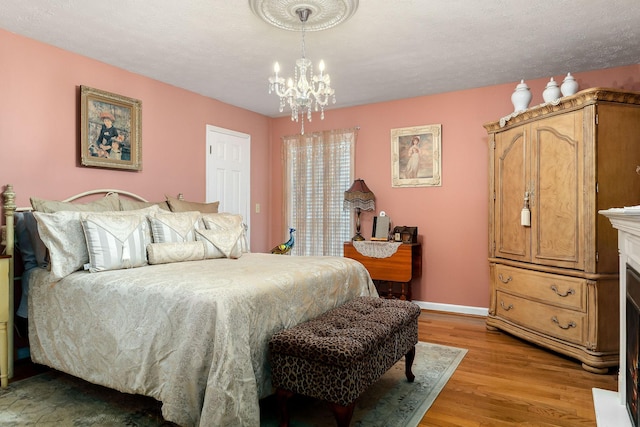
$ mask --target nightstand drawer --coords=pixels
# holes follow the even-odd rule
[[[533,330],[570,342],[581,345],[586,345],[586,327],[587,317],[586,313],[570,310],[532,301],[513,295],[498,291],[497,299],[496,315],[512,322]]]
[[[543,303],[565,308],[586,312],[587,290],[586,280],[547,273],[518,269],[502,265],[496,265],[494,281],[495,289]]]

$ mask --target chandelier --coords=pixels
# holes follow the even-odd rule
[[[291,120],[297,122],[301,119],[301,134],[304,134],[304,128],[305,114],[308,121],[312,122],[312,111],[320,111],[320,119],[324,120],[324,107],[328,105],[330,100],[335,103],[335,91],[331,86],[330,75],[324,72],[325,68],[324,62],[321,60],[319,64],[319,74],[314,74],[311,61],[306,58],[305,45],[305,25],[312,11],[307,8],[301,8],[294,10],[301,22],[302,44],[302,57],[296,60],[296,64],[294,72],[294,78],[287,79],[286,86],[284,77],[279,76],[280,68],[277,61],[274,66],[275,75],[269,78],[269,93],[274,92],[280,98],[279,111],[283,112],[286,104],[291,108]]]

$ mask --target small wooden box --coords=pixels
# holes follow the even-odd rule
[[[404,243],[418,243],[417,238],[418,232],[417,227],[400,226],[396,226],[394,229],[394,236],[396,236],[396,241],[401,241]],[[399,236],[400,240],[397,239],[397,236]]]

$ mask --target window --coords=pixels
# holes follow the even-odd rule
[[[343,256],[343,242],[350,240],[352,232],[352,210],[343,210],[344,191],[348,189],[353,180],[355,143],[357,136],[357,129],[349,129],[320,132],[309,135],[297,135],[283,138],[283,163],[285,170],[284,188],[285,218],[285,226],[295,228],[295,244],[292,250],[292,255],[322,255]]]

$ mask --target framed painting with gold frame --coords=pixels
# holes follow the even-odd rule
[[[428,125],[395,129],[391,129],[391,153],[392,187],[408,187],[441,186],[441,124]]]
[[[134,170],[138,171],[142,170],[141,141],[141,101],[81,85],[81,162],[83,166]]]

